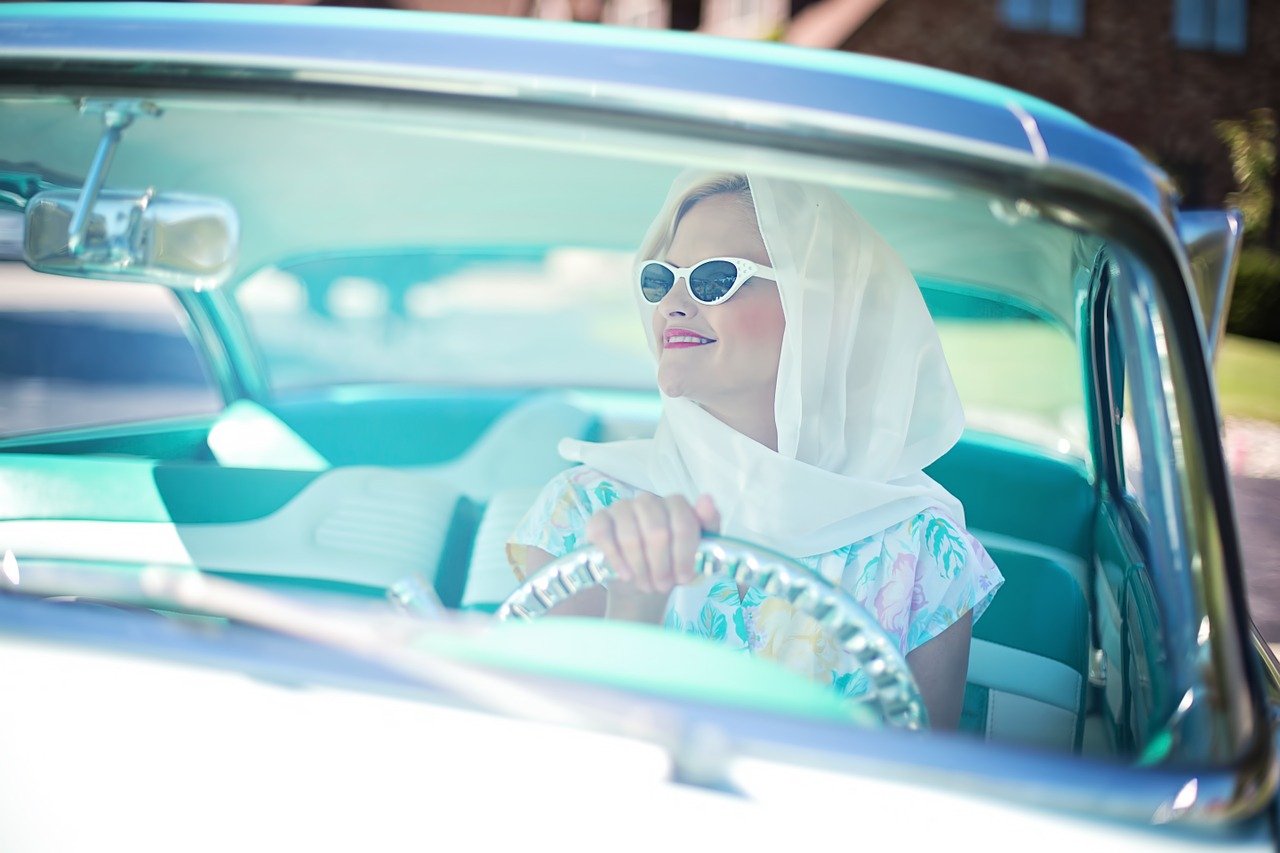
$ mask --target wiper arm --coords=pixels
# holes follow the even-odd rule
[[[672,780],[723,790],[731,757],[747,752],[749,744],[729,741],[716,725],[656,709],[639,712],[631,702],[594,702],[588,707],[572,705],[553,695],[550,689],[532,686],[518,676],[490,670],[415,646],[414,640],[429,631],[451,632],[468,630],[465,624],[453,619],[425,620],[409,611],[392,611],[376,619],[366,614],[357,619],[349,613],[329,612],[243,583],[214,576],[189,566],[152,565],[138,571],[109,565],[24,564],[20,571],[10,552],[0,573],[0,591],[16,591],[38,596],[74,595],[108,602],[200,613],[232,619],[348,653],[431,686],[443,688],[483,709],[534,722],[584,729],[648,743],[665,751],[671,760]]]
[[[193,567],[152,565],[137,571],[105,566],[40,563],[19,565],[12,552],[7,551],[0,574],[0,589],[42,597],[71,595],[112,603],[149,606],[224,617],[329,647],[374,662],[425,683],[443,687],[481,707],[520,718],[560,725],[598,727],[603,722],[516,679],[414,648],[411,641],[430,627],[429,623],[391,612],[379,619],[328,612],[240,582],[212,576]]]

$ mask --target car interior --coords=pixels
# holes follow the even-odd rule
[[[437,395],[419,392],[351,400],[304,398],[266,404],[239,399],[210,419],[83,430],[3,441],[6,488],[0,492],[0,542],[26,556],[188,565],[271,586],[305,581],[375,598],[404,577],[422,575],[448,607],[490,613],[517,586],[505,556],[506,538],[547,480],[568,464],[555,453],[560,437],[596,439],[635,429],[633,406],[621,428],[610,421],[609,401],[585,392],[532,390],[467,395],[451,390]],[[973,429],[927,472],[963,500],[970,528],[985,545],[1007,580],[974,631],[962,727],[994,740],[1078,751],[1123,752],[1141,742],[1139,728],[1159,706],[1148,657],[1159,653],[1158,611],[1136,547],[1081,461]],[[1122,676],[1090,687],[1090,663],[1096,658]]]
[[[505,558],[505,539],[548,479],[567,465],[555,451],[561,437],[595,440],[642,435],[656,423],[657,399],[650,391],[585,384],[372,382],[344,376],[327,388],[319,379],[235,394],[222,389],[213,412],[26,431],[0,437],[0,546],[26,558],[188,565],[279,590],[309,587],[376,599],[405,577],[421,577],[448,608],[489,614],[517,585]],[[1106,319],[1107,294],[1096,247],[1068,229],[1039,225],[1019,206],[979,192],[895,183],[882,172],[849,178],[859,207],[906,257],[936,318],[1044,320],[1070,344],[1066,368],[1094,378],[1079,393],[1088,427],[1075,445],[1031,440],[1025,432],[976,418],[960,442],[926,471],[964,503],[968,526],[993,556],[1006,582],[974,629],[962,729],[991,741],[1129,760],[1147,755],[1175,703],[1160,663],[1167,653],[1156,583],[1147,572],[1140,518],[1123,494],[1124,455],[1102,458],[1103,435],[1121,434],[1123,335],[1101,335],[1114,351],[1099,355],[1091,343]],[[412,191],[360,195],[362,184],[397,186],[406,179],[390,167],[337,168],[323,193],[289,170],[293,148],[315,151],[314,137],[291,126],[280,134],[261,104],[240,118],[244,138],[264,140],[259,178],[239,174],[221,186],[211,147],[227,141],[225,119],[176,103],[162,121],[177,138],[199,140],[188,154],[192,190],[217,188],[243,212],[245,238],[233,296],[176,294],[171,300],[210,378],[218,374],[209,331],[238,312],[250,316],[236,335],[257,332],[253,304],[236,296],[260,270],[283,271],[320,294],[353,277],[388,282],[388,313],[403,312],[412,280],[466,275],[457,247],[468,242],[465,211],[416,207]],[[601,235],[585,249],[617,251],[633,237],[673,170],[664,164],[626,172],[622,187],[648,187],[639,221],[631,208],[577,211],[553,227],[501,207],[493,227],[504,260],[540,264],[567,233]],[[423,197],[471,198],[458,187],[487,168],[482,155],[456,153],[490,125],[467,115],[455,137],[397,115],[372,130],[349,110],[329,122],[341,138],[328,150],[381,150],[388,162],[420,158],[436,144],[454,146],[458,172],[415,187]],[[544,192],[574,170],[583,183],[617,181],[604,154],[611,137],[602,131],[540,173],[524,168],[533,192]],[[253,207],[259,193],[291,211],[353,198],[352,234],[291,230]],[[134,150],[127,136],[113,174],[124,185],[145,185],[158,134],[139,132]],[[28,115],[13,107],[0,114],[65,130],[80,119],[42,103]],[[301,321],[323,329],[343,300],[304,295]],[[0,261],[0,315],[15,315],[1,283],[27,272],[21,261]],[[85,158],[68,145],[44,156],[67,171]],[[566,133],[535,125],[528,133],[552,151]],[[993,265],[987,242],[996,231],[1008,252]],[[424,325],[451,304],[443,298],[418,314]],[[294,238],[285,256],[271,246],[282,235]],[[420,234],[440,232],[440,246],[422,246]],[[1103,304],[1097,322],[1079,304]],[[275,379],[293,368],[284,363],[269,365]],[[396,223],[389,233],[377,233],[373,221]],[[984,376],[966,379],[980,397]],[[371,329],[370,336],[399,334],[389,327]],[[315,351],[335,345],[322,334]],[[575,209],[570,197],[556,211]]]

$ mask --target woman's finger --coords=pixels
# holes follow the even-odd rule
[[[682,495],[673,495],[666,498],[672,534],[670,553],[676,584],[690,583],[695,579],[694,558],[701,535],[700,521],[693,508]]]
[[[611,567],[621,581],[630,582],[634,579],[634,573],[626,561],[618,544],[616,536],[614,514],[605,509],[594,514],[588,521],[585,532],[589,542],[601,550],[606,564]]]
[[[711,533],[720,533],[721,520],[719,512],[712,497],[708,494],[701,494],[694,507],[699,522],[703,531]]]
[[[614,535],[620,555],[631,571],[631,582],[642,592],[653,592],[653,581],[643,545],[641,532],[633,501],[621,501],[607,508],[613,520]]]
[[[635,498],[633,503],[648,575],[654,592],[669,592],[675,583],[674,569],[671,560],[672,529],[666,500],[645,492]]]

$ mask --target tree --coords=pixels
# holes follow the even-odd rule
[[[1275,204],[1277,123],[1274,111],[1267,109],[1252,110],[1246,119],[1215,122],[1215,129],[1228,149],[1238,190],[1228,195],[1227,202],[1241,209],[1245,222],[1245,247],[1239,260],[1227,327],[1233,333],[1280,342],[1280,255],[1270,249],[1277,240],[1277,208]]]
[[[1272,243],[1275,239],[1274,180],[1276,175],[1277,120],[1273,110],[1264,108],[1251,111],[1246,119],[1215,121],[1215,130],[1228,149],[1233,173],[1239,189],[1227,195],[1227,201],[1241,210],[1244,216],[1246,239],[1256,242]]]

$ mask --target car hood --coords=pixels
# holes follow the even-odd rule
[[[516,843],[596,849],[609,838],[633,847],[694,846],[750,837],[753,847],[813,848],[851,831],[863,839],[900,845],[909,832],[913,848],[942,845],[973,832],[987,848],[1024,848],[1028,837],[1052,849],[1176,849],[1178,840],[1166,834],[1027,809],[972,795],[884,780],[870,767],[861,775],[753,758],[732,759],[731,792],[673,781],[669,753],[658,746],[619,736],[526,721],[450,706],[326,687],[278,683],[229,672],[93,651],[56,643],[6,638],[0,644],[6,679],[5,724],[0,730],[0,848],[14,851],[224,849],[421,849],[444,840],[451,848]]]

